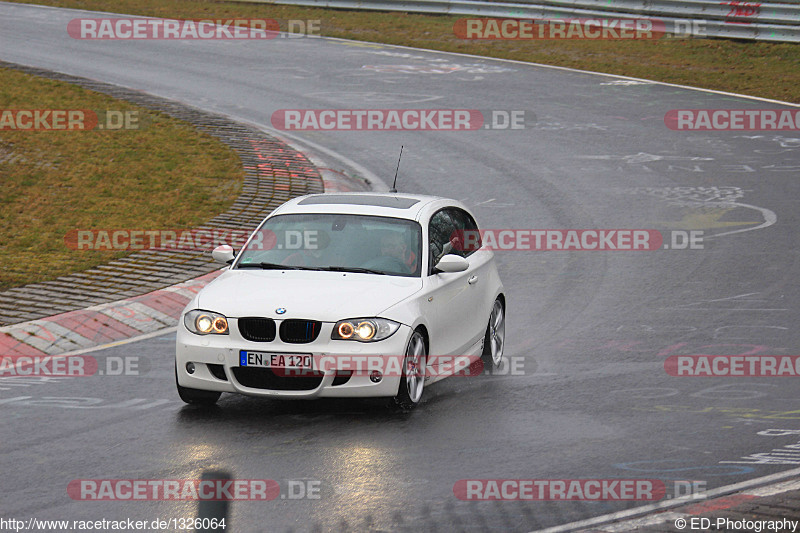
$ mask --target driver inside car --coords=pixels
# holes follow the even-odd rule
[[[416,259],[416,253],[407,250],[407,246],[401,234],[397,232],[392,232],[381,237],[381,256],[396,259],[406,268],[405,273],[409,273],[415,271]]]

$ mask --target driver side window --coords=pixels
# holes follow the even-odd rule
[[[451,251],[452,245],[450,241],[456,228],[448,209],[442,209],[435,214],[430,220],[429,225],[429,258],[428,275],[432,274],[434,266],[445,255]]]
[[[452,238],[457,240],[454,244],[454,252],[465,258],[481,248],[482,244],[479,231],[477,225],[471,215],[461,209],[451,208],[451,218],[457,231]]]

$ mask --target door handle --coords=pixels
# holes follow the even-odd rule
[[[473,275],[468,279],[468,283],[471,285],[472,285],[478,282],[478,277],[477,275]]]

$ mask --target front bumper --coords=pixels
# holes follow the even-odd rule
[[[379,383],[372,383],[367,372],[354,372],[347,378],[330,365],[316,378],[307,377],[277,376],[270,371],[240,366],[240,350],[246,350],[282,354],[313,355],[317,361],[320,356],[350,356],[383,355],[400,356],[404,354],[412,331],[408,326],[403,325],[390,337],[381,341],[368,343],[330,339],[333,323],[323,323],[320,333],[315,341],[304,344],[283,343],[279,337],[270,342],[255,342],[244,339],[239,332],[237,319],[229,317],[229,335],[197,335],[187,330],[181,317],[178,327],[176,349],[177,380],[181,386],[201,390],[238,393],[251,396],[290,399],[309,399],[327,397],[389,397],[397,394],[401,378],[397,372],[386,373]],[[191,361],[196,369],[192,375],[188,373],[186,366]]]

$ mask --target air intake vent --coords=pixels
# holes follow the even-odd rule
[[[238,319],[238,328],[243,338],[251,341],[260,342],[270,342],[274,340],[276,335],[276,326],[274,320],[269,318],[257,317],[246,317]]]
[[[286,343],[300,344],[313,342],[319,335],[321,328],[321,322],[311,320],[293,319],[283,320],[280,326],[280,336],[282,341]]]
[[[313,390],[319,387],[323,379],[323,373],[314,372],[309,376],[305,377],[289,376],[281,376],[274,373],[271,369],[265,368],[237,367],[232,368],[233,375],[238,382],[245,387],[269,390],[285,390],[290,391]]]
[[[224,381],[228,381],[223,365],[219,364],[206,364],[211,374],[218,379]]]

